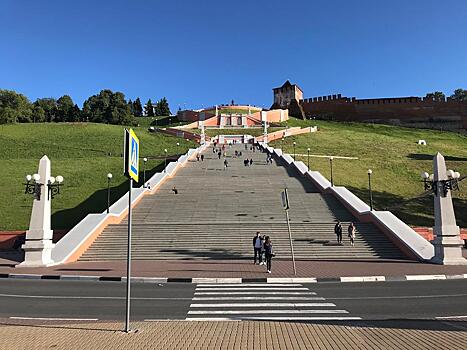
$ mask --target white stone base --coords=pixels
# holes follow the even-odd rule
[[[55,246],[51,240],[27,240],[25,244],[21,248],[25,251],[25,257],[24,261],[15,267],[43,267],[53,265],[53,261],[51,257],[52,248]]]
[[[459,239],[459,236],[438,236],[433,242],[435,254],[434,255],[430,262],[437,264],[448,265],[467,265],[467,259],[463,258],[462,251],[463,241]]]

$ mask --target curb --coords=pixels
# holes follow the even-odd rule
[[[183,278],[149,277],[131,277],[132,283],[189,283],[198,284],[207,283],[211,284],[234,283],[331,283],[370,282],[418,281],[440,280],[467,279],[467,274],[445,275],[441,273],[436,275],[414,275],[392,276],[368,276],[346,277],[297,278],[293,277],[289,278]],[[4,279],[8,278],[15,279],[42,280],[88,281],[121,282],[126,282],[126,277],[112,276],[95,276],[73,275],[49,275],[27,274],[0,274],[0,279]]]

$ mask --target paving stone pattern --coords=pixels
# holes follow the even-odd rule
[[[119,323],[94,323],[59,325],[50,324],[34,325],[16,325],[3,322],[0,326],[0,350],[73,349],[225,349],[253,349],[257,350],[270,349],[350,349],[397,350],[444,349],[463,350],[467,348],[466,326],[461,322],[411,321],[370,322],[356,321],[344,324],[334,323],[323,324],[298,322],[258,322],[253,321],[227,322],[158,321],[133,323],[131,327],[139,331],[127,334],[121,332],[123,325]]]
[[[133,258],[137,260],[170,259],[239,259],[251,257],[253,235],[257,230],[272,237],[274,249],[278,259],[290,259],[290,248],[285,213],[281,204],[280,193],[284,186],[288,188],[290,204],[290,221],[296,257],[298,259],[405,259],[400,251],[372,224],[356,222],[357,233],[355,246],[350,248],[346,234],[348,224],[356,219],[332,195],[322,194],[307,180],[298,173],[275,161],[271,164],[266,164],[266,153],[246,151],[242,144],[226,148],[229,167],[224,171],[223,161],[210,148],[205,151],[205,161],[191,161],[158,189],[155,195],[144,197],[133,212]],[[86,253],[81,257],[81,261],[121,260],[126,258],[127,220],[120,224],[108,226]],[[345,247],[337,245],[333,230],[336,220],[343,222]],[[247,167],[242,163],[245,158],[253,158],[252,166]],[[243,153],[242,157],[236,158],[232,157],[235,149]],[[173,185],[180,191],[176,196],[172,192]]]

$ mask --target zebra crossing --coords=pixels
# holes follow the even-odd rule
[[[293,283],[238,283],[236,284],[197,284],[186,319],[190,321],[216,321],[249,320],[294,321],[331,321],[359,320],[362,318],[350,316],[348,310],[337,309],[335,304],[327,301],[301,284]]]

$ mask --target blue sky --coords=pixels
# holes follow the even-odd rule
[[[399,96],[418,96],[437,89],[450,94],[457,87],[467,88],[467,0],[427,0],[297,1],[255,0],[218,1],[83,0],[77,1],[35,0],[0,0],[0,88],[17,90],[34,100],[38,97],[57,97],[68,93],[80,106],[87,97],[107,88],[124,92],[128,98],[155,99],[166,96],[174,111],[179,105],[193,108],[230,102],[231,98],[240,103],[269,107],[272,102],[272,88],[281,85],[287,78],[301,86],[306,97],[340,93],[361,98]]]

